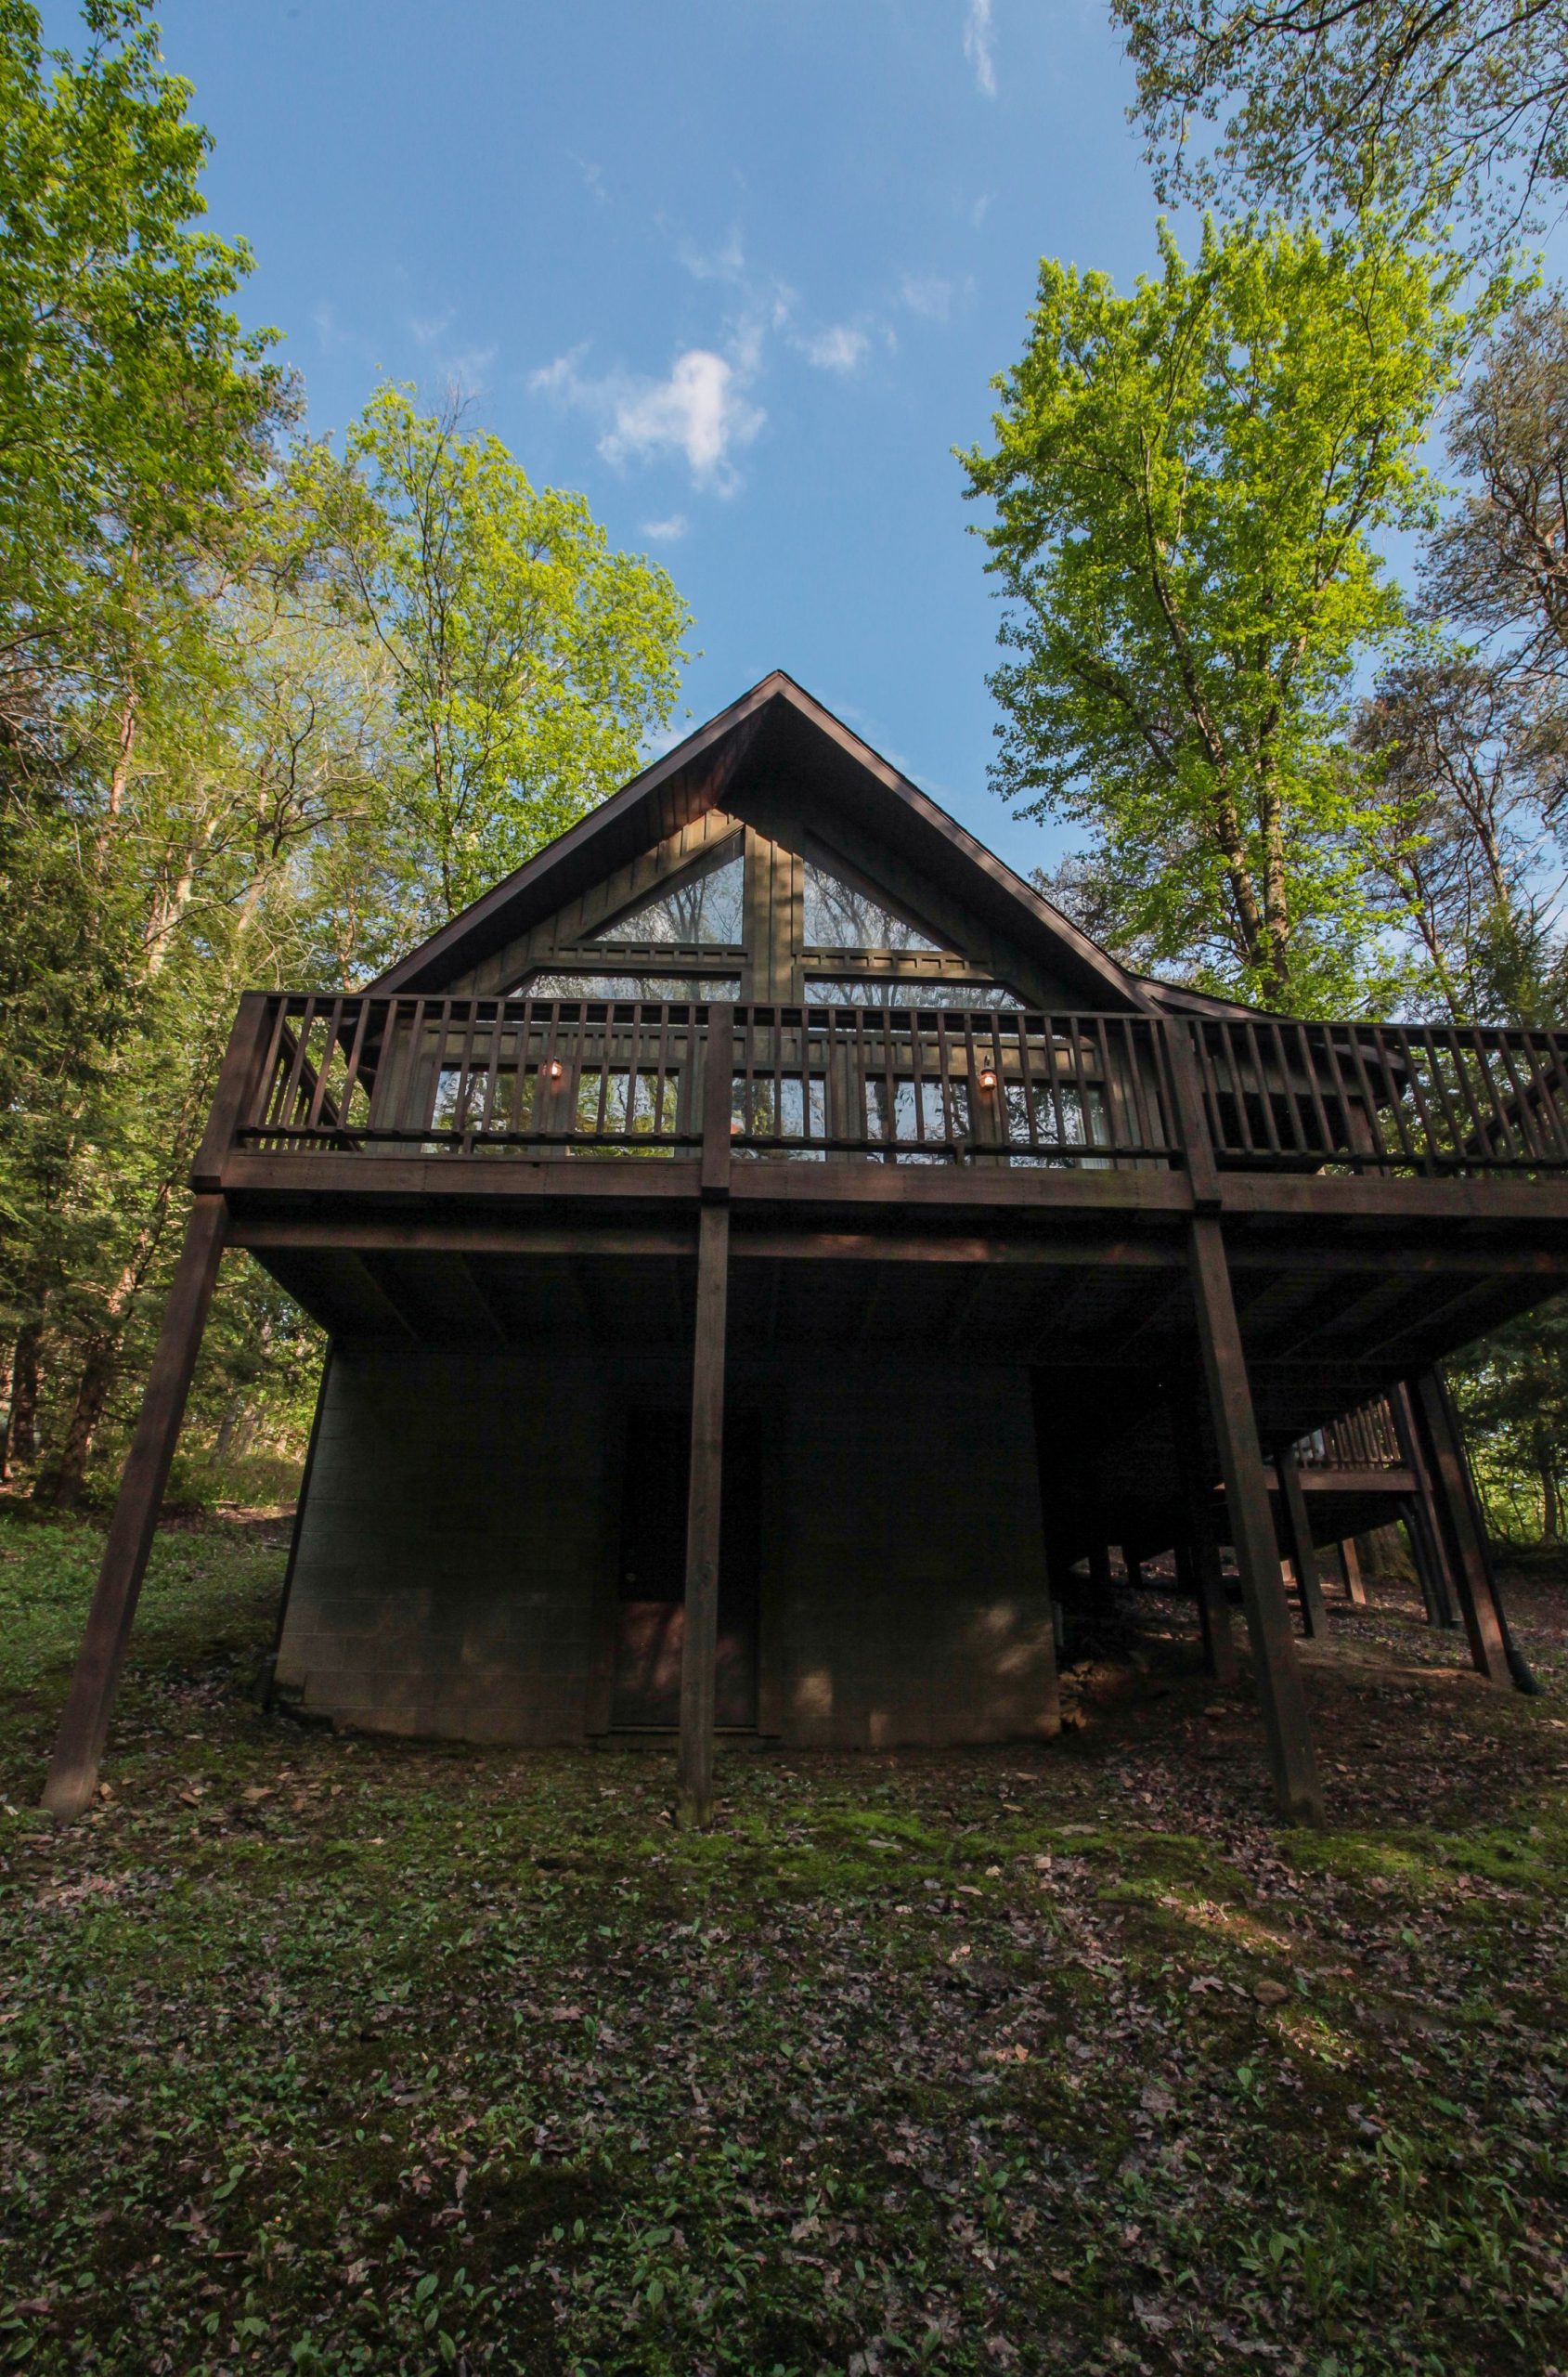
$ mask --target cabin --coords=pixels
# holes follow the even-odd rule
[[[247,1248],[330,1334],[276,1647],[274,1691],[345,1726],[528,1746],[669,1734],[687,1815],[706,1820],[716,1734],[833,1750],[1046,1739],[1057,1729],[1056,1639],[1062,1604],[1171,1552],[1216,1676],[1237,1675],[1227,1547],[1282,1808],[1310,1819],[1322,1799],[1295,1641],[1325,1628],[1324,1590],[1360,1591],[1337,1546],[1393,1513],[1407,1521],[1432,1622],[1461,1625],[1481,1674],[1522,1684],[1439,1360],[1568,1280],[1568,1034],[1278,1017],[1129,973],[788,677],[774,672],[357,994],[247,994],[193,1172],[190,1222],[45,1799],[68,1818],[94,1789],[118,1670],[221,1250]]]

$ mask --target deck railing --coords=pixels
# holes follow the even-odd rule
[[[1294,1447],[1298,1463],[1302,1469],[1393,1471],[1404,1465],[1393,1414],[1386,1401],[1380,1397],[1311,1432]]]
[[[1201,1021],[1190,1027],[1198,1057],[1209,1128],[1220,1164],[1309,1171],[1330,1168],[1427,1175],[1553,1170],[1568,1166],[1568,1034],[1555,1031],[1454,1026],[1308,1023],[1248,1019]]]
[[[491,1155],[521,1150],[667,1157],[700,1145],[703,1084],[719,1032],[730,1036],[732,1151],[743,1157],[857,1157],[887,1163],[1168,1165],[1178,1161],[1164,1046],[1155,1019],[1111,1016],[1045,1016],[1009,1010],[888,1009],[564,999],[278,996],[269,1001],[265,1059],[238,1131],[241,1143],[276,1151],[396,1147],[432,1153]]]
[[[706,1072],[728,1035],[732,1149],[740,1158],[1090,1169],[1178,1169],[1198,1158],[1223,1170],[1472,1175],[1568,1172],[1568,1033],[977,1009],[599,1000],[276,994],[262,1003],[259,1051],[237,1121],[240,1144],[274,1152],[408,1150],[453,1156],[670,1157],[700,1147]]]

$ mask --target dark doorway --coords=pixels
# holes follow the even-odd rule
[[[616,1728],[674,1728],[679,1721],[691,1418],[689,1409],[635,1409],[628,1419],[617,1584],[618,1606],[611,1721]],[[757,1608],[761,1522],[762,1434],[760,1414],[731,1411],[725,1418],[715,1720],[719,1727],[750,1729],[757,1721]]]

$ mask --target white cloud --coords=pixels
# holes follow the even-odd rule
[[[901,288],[901,302],[910,312],[927,319],[944,323],[950,319],[955,292],[953,281],[938,276],[905,276]]]
[[[750,443],[764,422],[762,410],[748,404],[739,391],[749,373],[711,350],[696,348],[679,356],[667,380],[636,383],[616,398],[613,426],[600,441],[600,451],[611,461],[647,458],[672,451],[682,453],[696,485],[716,485],[722,493],[734,479],[729,457],[733,448]]]
[[[864,360],[869,348],[869,340],[864,331],[847,324],[840,324],[795,339],[794,344],[814,368],[846,374],[854,372]]]
[[[767,418],[762,409],[747,401],[744,392],[757,366],[760,335],[739,341],[734,360],[706,348],[691,348],[678,357],[667,379],[657,380],[616,371],[595,380],[578,370],[584,348],[575,349],[531,375],[529,388],[601,419],[605,424],[597,445],[601,455],[616,465],[675,454],[683,456],[694,485],[728,496],[739,483],[732,456],[754,439]]]
[[[597,162],[573,155],[585,187],[599,205],[610,204],[610,195],[603,183],[602,168]]]
[[[651,541],[672,542],[680,539],[687,533],[688,522],[682,513],[675,513],[666,518],[642,523],[640,533]]]
[[[408,320],[408,328],[415,342],[422,347],[431,346],[443,337],[452,319],[452,313],[449,309],[437,317],[422,318],[410,317]]]
[[[974,71],[977,86],[983,96],[994,98],[997,90],[992,46],[992,0],[967,0],[963,37],[964,53]]]
[[[739,284],[745,279],[745,259],[743,244],[738,230],[732,230],[722,248],[710,252],[700,251],[689,241],[682,241],[677,251],[679,260],[686,271],[699,280],[715,279],[732,284]]]

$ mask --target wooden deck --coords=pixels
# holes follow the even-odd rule
[[[1314,1547],[1402,1499],[1424,1514],[1426,1569],[1465,1622],[1475,1666],[1506,1682],[1511,1655],[1437,1360],[1568,1281],[1568,1034],[1160,1013],[382,994],[246,996],[193,1176],[196,1206],[45,1800],[69,1816],[88,1792],[221,1245],[247,1246],[336,1337],[520,1346],[626,1343],[680,1347],[694,1382],[680,1786],[689,1812],[706,1815],[712,1752],[712,1633],[725,1363],[795,1342],[982,1357],[1031,1376],[1041,1438],[1071,1441],[1080,1479],[1053,1513],[1052,1562],[1103,1561],[1108,1539],[1138,1552],[1177,1544],[1203,1611],[1216,1673],[1232,1659],[1217,1562],[1221,1536],[1235,1547],[1281,1805],[1309,1817],[1322,1806],[1278,1563],[1287,1546],[1309,1631],[1323,1613]]]

